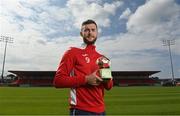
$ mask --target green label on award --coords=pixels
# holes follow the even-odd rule
[[[108,80],[112,78],[112,76],[110,68],[104,68],[100,69],[100,74],[103,80]]]

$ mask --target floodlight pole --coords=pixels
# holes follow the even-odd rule
[[[171,45],[175,45],[175,40],[163,40],[163,44],[164,46],[168,46],[169,54],[170,60],[171,68],[172,80],[174,86],[175,84],[174,72],[172,59],[171,49]]]
[[[0,41],[5,42],[4,51],[3,63],[2,68],[1,79],[1,83],[4,83],[4,70],[5,66],[6,54],[7,47],[7,43],[13,43],[13,38],[11,37],[5,36],[1,36],[0,39]]]

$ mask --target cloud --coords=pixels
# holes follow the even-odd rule
[[[130,9],[128,8],[120,15],[119,19],[128,19],[130,16],[132,14]]]
[[[118,1],[110,3],[99,4],[99,2],[92,2],[81,0],[70,0],[67,2],[67,6],[70,10],[72,14],[73,18],[75,18],[74,25],[76,28],[80,28],[81,23],[85,20],[90,19],[95,19],[101,28],[102,27],[109,27],[111,25],[110,16],[114,15],[118,7],[119,7],[124,4],[123,3],[122,1]]]
[[[101,38],[99,45],[101,47],[100,51],[101,51],[105,54],[111,58],[112,62],[113,70],[159,70],[163,71],[160,73],[161,77],[167,77],[169,64],[166,62],[169,60],[168,49],[162,45],[162,39],[176,39],[176,45],[172,46],[172,51],[173,55],[180,55],[179,52],[180,48],[178,45],[180,41],[179,37],[180,29],[180,22],[179,24],[180,16],[179,12],[180,10],[180,6],[171,0],[150,0],[143,5],[138,7],[136,11],[132,14],[130,16],[127,22],[127,32],[107,37]],[[123,16],[123,12],[122,14],[121,16]]]
[[[123,5],[123,1],[117,1],[110,3],[105,3],[100,0],[97,1],[91,0],[86,1],[82,0],[70,0],[65,3],[64,6],[57,6],[56,3],[51,3],[50,1],[46,0],[36,0],[32,1],[20,0],[15,1],[7,0],[8,1],[3,0],[1,3],[3,7],[2,12],[3,17],[9,19],[7,20],[12,22],[10,23],[14,25],[16,24],[19,31],[21,31],[24,29],[30,29],[38,31],[46,37],[44,38],[55,38],[55,36],[60,36],[65,34],[66,33],[73,33],[76,28],[80,29],[80,24],[81,26],[82,21],[86,20],[90,18],[96,20],[100,27],[108,27],[112,24],[111,23],[110,17],[114,15],[115,15],[116,11],[119,7]],[[101,28],[98,30],[102,30]]]
[[[127,26],[128,34],[132,34],[137,35],[142,39],[147,39],[145,40],[153,42],[161,41],[165,39],[175,39],[177,43],[179,43],[180,23],[179,24],[180,17],[180,13],[179,15],[180,10],[180,6],[177,4],[172,0],[157,0],[159,1],[153,0],[149,0],[151,1],[147,1],[146,4],[143,5],[138,8],[135,13],[131,15],[127,23]],[[178,49],[180,49],[180,48],[176,46],[176,53],[179,54]],[[152,46],[158,49],[161,49],[157,46]]]
[[[166,36],[172,33],[175,34],[174,31],[172,31],[174,28],[176,31],[176,28],[179,29],[179,21],[180,16],[179,11],[180,13],[180,8],[178,4],[177,4],[172,0],[157,0],[159,1],[153,0],[149,0],[151,1],[147,1],[146,4],[143,5],[139,7],[136,11],[129,19],[127,26],[128,31],[134,32],[138,33],[137,32],[143,33],[141,32],[152,32],[154,33],[158,31],[163,35],[164,33]],[[166,28],[168,31],[165,31]],[[162,29],[163,31],[163,32],[161,31]],[[168,30],[172,30],[170,31]]]
[[[57,6],[56,4],[52,4],[47,0],[32,0],[34,1],[20,0],[13,1],[11,0],[2,0],[1,3],[1,17],[1,34],[5,36],[12,36],[14,39],[14,44],[8,45],[7,60],[8,62],[6,68],[9,69],[15,69],[34,70],[32,69],[41,70],[55,70],[56,66],[51,64],[57,64],[59,61],[59,57],[61,57],[66,49],[70,46],[76,46],[82,42],[76,39],[81,37],[77,36],[63,36],[63,33],[67,33],[69,31],[74,31],[73,28],[79,28],[81,27],[73,27],[73,25],[78,26],[75,24],[80,24],[82,20],[89,18],[93,18],[98,20],[98,22],[105,22],[103,23],[99,23],[101,27],[106,27],[110,25],[110,16],[115,14],[117,8],[123,3],[121,2],[105,3],[101,1],[91,1],[93,0],[85,1],[67,1],[67,4],[63,6]],[[2,51],[0,53],[3,54]],[[55,38],[52,40],[50,39]]]
[[[6,69],[9,70],[19,69],[24,70],[56,70],[59,61],[62,56],[69,46],[75,46],[80,45],[82,41],[79,36],[79,29],[82,22],[83,21],[89,18],[96,20],[100,27],[100,31],[103,31],[108,28],[114,30],[110,27],[116,26],[119,30],[120,22],[111,22],[114,21],[122,21],[123,26],[125,21],[127,32],[121,32],[114,34],[109,33],[109,36],[105,36],[98,38],[97,45],[97,49],[111,59],[112,63],[112,70],[162,70],[162,76],[167,75],[169,65],[167,62],[169,59],[168,48],[163,46],[162,45],[162,39],[170,39],[172,38],[176,40],[176,45],[172,45],[172,54],[179,58],[180,52],[180,46],[179,48],[180,41],[179,37],[180,33],[180,22],[179,24],[180,16],[179,12],[180,10],[180,6],[172,0],[149,0],[144,4],[138,7],[136,11],[133,11],[133,8],[129,7],[123,5],[125,1],[117,1],[105,2],[101,0],[70,0],[63,3],[65,4],[57,4],[58,0],[48,1],[50,0],[35,0],[31,1],[23,0],[2,0],[0,11],[2,11],[0,14],[0,34],[7,36],[11,36],[15,39],[13,44],[8,44]],[[123,13],[120,13],[121,7],[127,7]],[[3,59],[3,50],[0,50],[0,59]],[[4,50],[4,43],[0,42],[0,48]],[[177,73],[179,68],[176,64]]]

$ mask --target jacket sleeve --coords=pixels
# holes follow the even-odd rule
[[[110,90],[113,86],[113,80],[112,79],[104,83],[103,84],[103,85],[106,90]]]
[[[72,73],[75,61],[74,54],[75,54],[71,48],[70,50],[66,51],[66,52],[62,58],[58,68],[55,75],[53,82],[53,85],[57,88],[70,88],[77,87],[83,85],[87,84],[86,83],[85,77],[81,76],[70,76],[71,72]]]

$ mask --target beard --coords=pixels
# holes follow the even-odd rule
[[[88,44],[86,45],[91,45],[95,43],[97,39],[97,37],[92,41],[90,41],[85,38],[83,38],[84,43]]]

